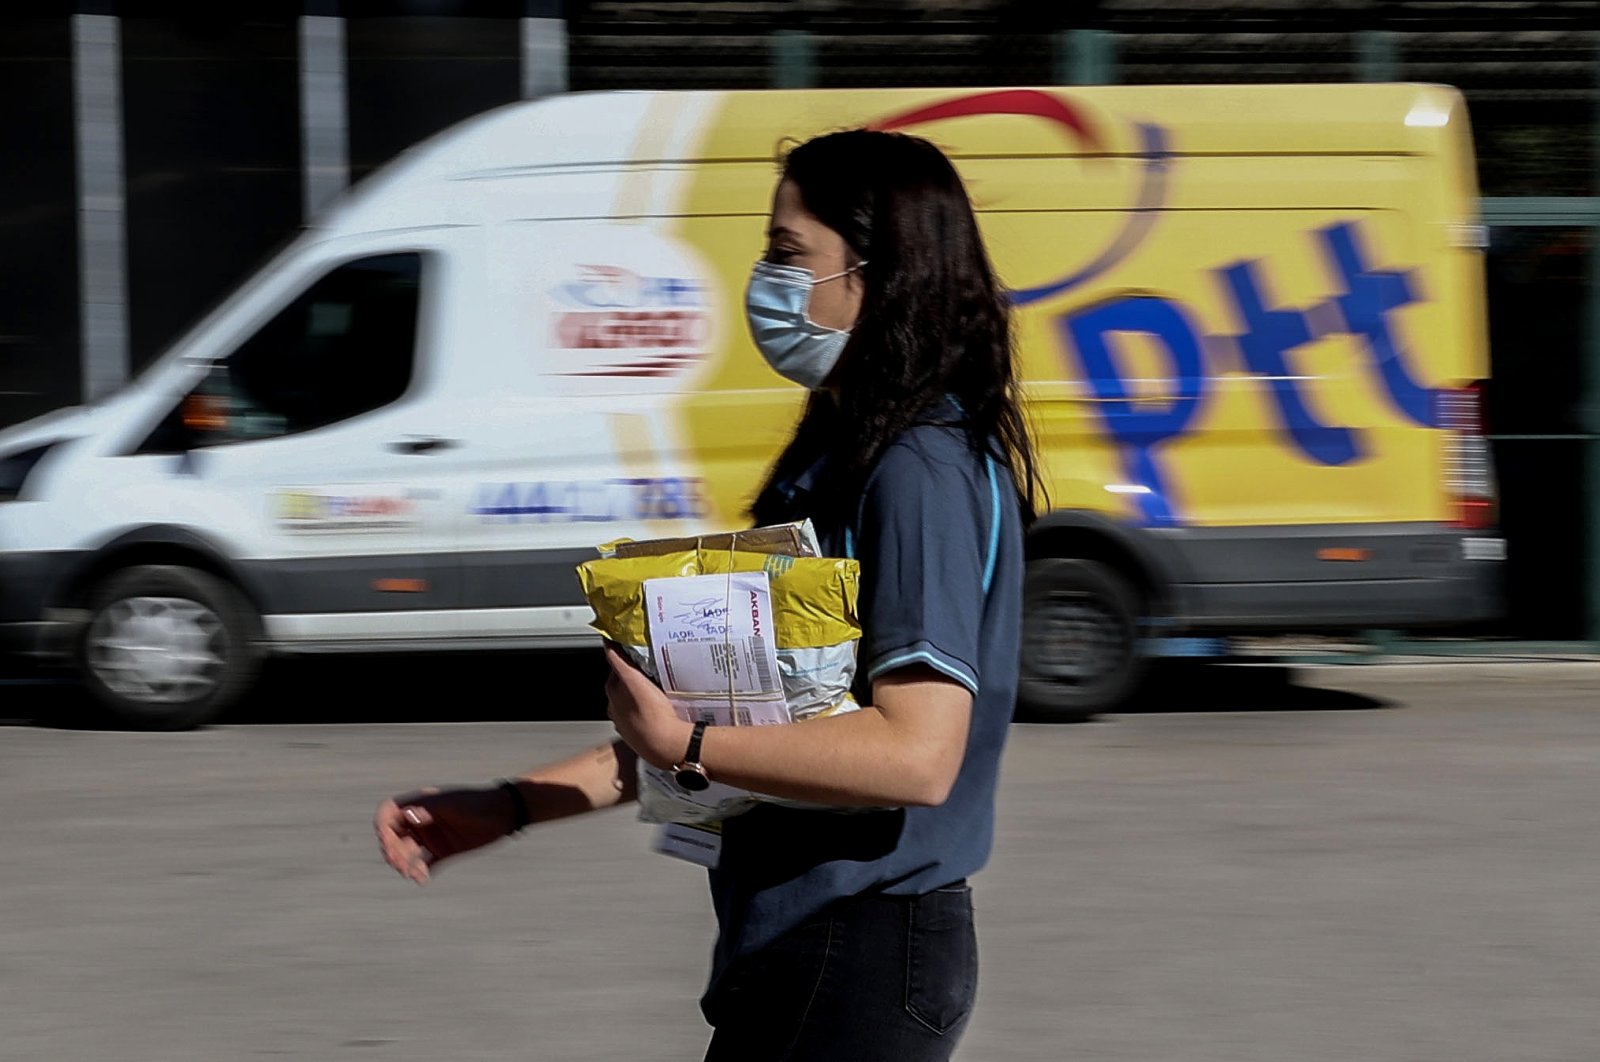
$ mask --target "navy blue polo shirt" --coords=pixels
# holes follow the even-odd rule
[[[924,664],[964,686],[973,693],[973,713],[963,765],[947,802],[937,807],[843,812],[762,805],[724,823],[721,863],[709,876],[720,932],[714,953],[710,993],[730,963],[771,943],[839,899],[865,893],[920,894],[961,880],[983,867],[991,851],[998,767],[1016,696],[1022,611],[1023,535],[1015,490],[1006,465],[972,451],[963,428],[925,423],[909,430],[887,450],[867,483],[854,526],[817,526],[824,554],[859,558],[862,572],[860,611],[864,632],[858,653],[858,699],[870,704],[871,681],[898,668]],[[786,520],[808,516],[808,501],[829,482],[825,467],[818,464],[787,486]]]

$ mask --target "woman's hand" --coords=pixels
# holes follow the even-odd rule
[[[669,699],[660,688],[608,643],[604,650],[612,671],[606,682],[605,691],[608,698],[608,714],[622,740],[641,758],[659,768],[669,768],[678,763],[686,751],[693,725],[678,717]]]
[[[401,875],[420,885],[429,881],[432,866],[443,860],[490,844],[510,834],[517,817],[511,801],[515,796],[503,787],[489,788],[429,789],[383,801],[375,814],[374,825],[385,861]]]

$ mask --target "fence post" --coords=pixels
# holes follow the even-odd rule
[[[1399,43],[1396,32],[1387,30],[1367,30],[1359,32],[1357,40],[1357,80],[1364,82],[1391,82],[1400,80],[1401,70]]]
[[[1091,28],[1072,29],[1054,34],[1054,62],[1056,83],[1075,85],[1111,84],[1115,78],[1116,52],[1116,38],[1110,31]]]
[[[129,373],[129,313],[127,300],[124,133],[122,116],[121,27],[118,15],[78,14],[72,16],[73,75],[78,187],[81,343],[80,401],[96,400],[122,385]]]
[[[521,54],[522,96],[526,99],[534,99],[567,91],[569,83],[568,34],[563,9],[563,0],[525,0],[524,15],[521,20]]]
[[[307,221],[315,217],[349,185],[345,23],[342,17],[323,15],[301,15],[299,22],[301,132],[302,154],[302,212]]]
[[[772,87],[783,89],[798,89],[814,87],[816,79],[814,39],[808,31],[794,29],[778,29],[771,34],[772,62],[771,73]]]

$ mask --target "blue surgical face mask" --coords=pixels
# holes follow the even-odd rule
[[[819,389],[837,364],[849,337],[849,331],[832,329],[815,323],[807,316],[813,285],[843,277],[865,266],[865,260],[842,272],[816,279],[810,270],[760,261],[755,264],[746,294],[746,306],[748,325],[757,348],[772,368],[782,376],[811,390]]]

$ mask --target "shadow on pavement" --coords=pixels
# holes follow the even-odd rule
[[[605,662],[598,650],[304,657],[269,660],[255,688],[220,721],[226,725],[605,720]],[[1367,695],[1298,684],[1291,666],[1167,661],[1157,667],[1142,693],[1118,713],[1278,712],[1382,709],[1394,704]],[[0,725],[43,726],[65,729],[122,729],[93,710],[82,690],[69,682],[46,674],[0,678]]]
[[[597,650],[570,651],[291,657],[268,660],[254,688],[219,721],[222,725],[593,720],[605,720],[603,688],[606,664]],[[95,710],[86,693],[74,684],[52,676],[20,674],[0,680],[0,725],[44,726],[63,729],[124,729]]]
[[[603,720],[606,716],[603,689],[606,665],[600,650],[419,654],[363,657],[289,657],[270,661],[255,689],[224,720],[232,724]]]
[[[0,676],[0,726],[41,726],[78,729],[92,726],[92,717],[82,690],[73,683],[28,671],[16,670]]]
[[[1183,661],[1164,661],[1156,666],[1137,698],[1117,711],[1130,713],[1269,712],[1369,710],[1396,707],[1394,702],[1351,691],[1304,685],[1296,682],[1297,669],[1286,665]]]

